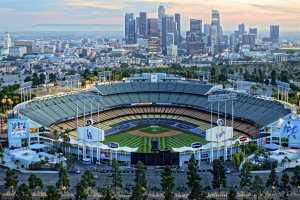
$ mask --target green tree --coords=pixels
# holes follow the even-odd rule
[[[4,151],[2,145],[0,145],[0,163],[2,163],[3,155],[4,155]],[[0,129],[0,135],[1,133],[2,129],[1,131]],[[0,118],[2,117],[1,115]],[[3,120],[5,119],[0,119]]]
[[[115,196],[117,193],[117,189],[120,188],[121,190],[122,186],[122,179],[119,168],[119,164],[117,160],[115,159],[113,159],[112,162],[112,187],[113,185]]]
[[[52,83],[56,81],[57,79],[56,74],[52,73],[50,73],[49,76],[49,81]]]
[[[107,188],[105,192],[104,197],[101,199],[106,200],[112,200],[113,199],[112,196],[111,192],[109,188]]]
[[[210,82],[215,83],[216,83],[220,80],[218,80],[219,74],[217,69],[216,66],[212,66],[210,69]]]
[[[172,174],[171,168],[168,165],[164,170],[161,177],[161,186],[164,193],[164,200],[170,200],[174,199],[174,195],[173,191],[174,187],[174,178]]]
[[[258,82],[263,83],[265,78],[265,75],[261,69],[259,69],[258,72]]]
[[[10,170],[9,168],[6,172],[6,175],[4,179],[5,183],[5,187],[6,189],[10,189],[12,190],[16,188],[18,183],[18,176],[15,170]]]
[[[81,181],[76,185],[75,199],[78,200],[84,200],[88,198],[88,191],[87,193],[86,183],[85,183]]]
[[[205,200],[207,197],[207,193],[203,188],[202,184],[201,183],[201,179],[197,171],[197,163],[194,154],[193,154],[190,159],[188,164],[187,179],[187,184],[190,190],[190,195],[189,193],[188,199],[193,200]]]
[[[271,75],[271,84],[275,86],[277,83],[276,84],[277,77],[276,70],[272,70]]]
[[[237,194],[236,190],[232,187],[231,186],[229,192],[228,190],[227,200],[237,200]]]
[[[67,170],[64,166],[61,165],[59,169],[58,178],[58,180],[56,184],[57,188],[58,188],[63,192],[64,192],[68,191],[69,187],[69,179],[68,175]]]
[[[272,191],[273,192],[276,188],[278,185],[278,178],[276,174],[275,167],[272,167],[272,169],[266,182],[266,187],[268,187],[266,188],[271,187]]]
[[[261,196],[262,192],[263,194],[264,188],[264,184],[262,180],[259,176],[256,175],[254,178],[254,179],[251,185],[250,189],[252,193],[252,194],[256,196],[256,200],[258,200],[259,196]]]
[[[42,189],[43,187],[43,183],[41,179],[34,174],[31,174],[28,179],[29,188],[32,190],[34,190],[38,188]]]
[[[34,86],[38,86],[40,82],[39,81],[39,77],[37,73],[33,73],[31,80],[32,81],[32,85]]]
[[[31,192],[29,188],[26,184],[24,184],[24,183],[20,185],[17,190],[14,197],[14,200],[32,200],[32,196]]]
[[[212,186],[214,189],[218,189],[219,193],[220,192],[222,185],[225,189],[226,185],[226,179],[225,170],[223,165],[219,159],[217,159],[213,161],[213,168],[212,173],[213,175]]]
[[[45,200],[59,200],[61,199],[61,195],[58,189],[54,186],[51,185],[47,187],[46,195]]]
[[[297,192],[299,193],[300,187],[300,166],[296,166],[294,170],[291,182],[292,186],[295,186],[293,187],[297,188]]]
[[[139,161],[136,166],[135,171],[135,177],[134,182],[135,180],[135,185],[133,189],[132,196],[131,194],[130,200],[141,200],[146,199],[145,193],[147,189],[147,185],[145,172],[145,168],[142,162]]]
[[[289,83],[289,76],[288,71],[284,70],[282,70],[280,74],[280,80],[284,82]]]
[[[252,175],[251,177],[250,171],[250,167],[248,163],[245,163],[242,169],[240,176],[240,187],[243,189],[249,189],[251,185]]]
[[[238,153],[233,154],[233,158],[234,164],[237,170],[238,168],[239,170],[240,165],[243,161],[245,156],[244,155],[242,152],[238,152]]]
[[[31,81],[31,77],[29,76],[27,76],[24,80],[24,82],[30,82]]]
[[[40,73],[39,76],[39,84],[45,84],[46,77],[44,73]]]
[[[228,78],[228,72],[226,67],[223,67],[220,72],[219,76],[218,77],[218,81],[222,82],[226,82]]]
[[[279,191],[283,193],[282,199],[287,200],[288,200],[288,197],[291,190],[291,187],[289,181],[289,177],[287,173],[286,172],[282,175],[281,180],[279,186]]]
[[[82,184],[83,184],[87,187],[91,188],[95,187],[96,183],[94,176],[90,170],[86,170],[83,174],[81,178],[81,180]]]

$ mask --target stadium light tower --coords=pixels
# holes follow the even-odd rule
[[[288,99],[288,97],[290,88],[290,84],[285,82],[280,81],[276,81],[277,87],[277,96],[278,100],[279,100],[283,101],[288,102],[289,97]]]
[[[227,127],[227,101],[231,101],[231,118],[232,116],[231,122],[232,132],[234,129],[233,130],[234,122],[234,106],[233,102],[237,99],[237,94],[235,93],[228,93],[224,94],[217,94],[208,96],[208,102],[210,102],[211,125],[211,130],[213,127],[213,104],[216,103],[217,103],[217,118],[216,122],[218,126],[223,126]],[[224,123],[220,118],[220,103],[224,103],[225,104],[224,111]],[[212,142],[213,138],[213,134],[210,134],[211,138],[211,143],[210,147],[211,149],[211,153],[210,162],[212,162],[214,158],[214,151]],[[224,160],[226,160],[227,156],[227,150],[226,141],[224,138]],[[218,146],[217,147],[218,151],[217,152],[217,157],[219,157],[219,142],[217,141]]]
[[[32,96],[32,81],[27,82],[23,83],[20,86],[19,90],[21,98],[21,102],[27,101],[31,100]]]

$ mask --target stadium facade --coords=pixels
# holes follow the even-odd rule
[[[14,109],[20,117],[28,119],[31,127],[42,128],[52,131],[40,134],[40,141],[51,144],[55,143],[53,131],[60,132],[67,129],[70,136],[72,145],[69,150],[80,158],[87,155],[92,163],[115,158],[120,161],[132,163],[132,155],[138,149],[124,146],[113,147],[102,143],[83,143],[77,140],[76,131],[77,127],[83,127],[88,119],[92,121],[94,126],[104,131],[105,137],[123,132],[139,125],[149,125],[166,124],[182,131],[201,136],[205,138],[206,130],[217,125],[218,119],[225,119],[225,123],[233,125],[234,134],[235,138],[225,146],[226,140],[223,144],[216,143],[204,144],[195,148],[190,146],[178,148],[173,147],[170,151],[179,153],[179,164],[188,160],[191,154],[196,154],[198,160],[211,160],[217,157],[230,158],[233,153],[238,150],[234,145],[240,135],[245,135],[252,139],[260,138],[260,132],[265,132],[265,128],[290,114],[291,110],[276,102],[237,92],[235,102],[215,103],[209,102],[208,97],[215,94],[228,94],[233,92],[224,89],[220,86],[205,84],[195,81],[173,78],[172,81],[152,79],[156,81],[132,81],[108,83],[95,85],[91,90],[37,98],[30,101],[17,105]]]

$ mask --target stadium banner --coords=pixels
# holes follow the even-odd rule
[[[281,130],[280,136],[283,137],[288,138],[288,146],[291,147],[296,148],[300,148],[300,122],[299,120],[295,120],[291,119],[286,121],[285,122],[281,128],[280,132]]]
[[[13,118],[8,120],[8,139],[9,147],[22,147],[22,140],[31,138],[30,137],[29,130],[29,125],[28,120],[24,119],[17,118]]]
[[[97,142],[104,141],[105,137],[104,136],[104,130],[98,128],[93,126],[86,126],[84,127],[78,127],[77,130],[77,140],[83,141],[86,142]]]
[[[209,129],[206,132],[206,140],[210,142],[223,142],[227,140],[229,140],[233,138],[233,129],[232,127],[220,126],[216,126],[216,127]]]

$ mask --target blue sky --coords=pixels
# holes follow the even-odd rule
[[[218,9],[221,13],[224,30],[232,30],[236,28],[238,23],[243,22],[248,26],[256,26],[261,30],[266,31],[270,24],[280,24],[283,31],[300,32],[300,0],[0,0],[0,30],[5,31],[32,30],[44,28],[49,24],[53,25],[58,24],[63,25],[72,24],[83,30],[88,26],[103,24],[98,29],[113,30],[122,30],[125,12],[133,12],[137,14],[140,11],[147,11],[151,17],[155,17],[158,5],[162,4],[166,6],[168,13],[178,12],[182,14],[182,19],[183,29],[187,28],[189,18],[198,18],[206,22],[210,22],[210,13],[212,9]]]

